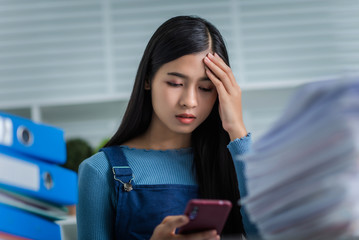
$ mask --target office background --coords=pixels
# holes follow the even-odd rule
[[[111,136],[119,125],[129,97],[138,65],[147,42],[158,26],[169,18],[178,15],[198,15],[212,22],[222,33],[227,43],[232,69],[243,91],[243,107],[246,126],[256,140],[276,120],[294,90],[303,83],[355,73],[359,68],[359,0],[180,0],[0,0],[0,110],[5,111],[63,128],[67,138],[81,137],[86,140],[93,146],[97,146],[102,140]]]

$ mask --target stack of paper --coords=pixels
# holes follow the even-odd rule
[[[55,127],[33,122],[27,119],[2,112],[0,112],[0,239],[28,239],[47,240],[49,239],[58,240],[62,239],[61,228],[54,220],[65,219],[67,216],[67,205],[72,205],[77,203],[77,173],[59,166],[66,162],[66,146],[64,138],[64,131]]]
[[[245,173],[248,195],[241,202],[248,214],[250,219],[257,225],[261,236],[265,239],[348,239],[354,236],[358,236],[359,223],[359,78],[348,78],[310,83],[300,87],[292,97],[282,115],[267,133],[253,144],[252,152],[240,158],[245,163]]]

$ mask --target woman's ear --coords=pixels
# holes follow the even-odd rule
[[[146,90],[150,90],[151,89],[150,84],[150,82],[146,80],[145,83],[144,89]]]

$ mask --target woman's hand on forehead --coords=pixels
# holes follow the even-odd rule
[[[222,122],[223,128],[227,131],[230,136],[231,140],[238,138],[244,137],[247,133],[243,120],[242,108],[242,104],[241,97],[242,99],[241,89],[239,85],[238,85],[231,69],[223,60],[218,54],[214,53],[215,54],[208,53],[204,60],[206,67],[206,73],[217,89],[219,101],[219,112]]]

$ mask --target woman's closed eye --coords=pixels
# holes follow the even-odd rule
[[[184,85],[180,83],[168,82],[167,82],[168,85],[172,87],[178,87]]]
[[[213,87],[199,87],[199,89],[205,92],[211,92],[213,89]]]
[[[183,83],[178,83],[169,81],[165,82],[171,87],[179,87],[183,86]],[[209,86],[211,87],[198,86],[200,87],[198,88],[202,91],[206,92],[210,92],[212,91],[214,87]]]

